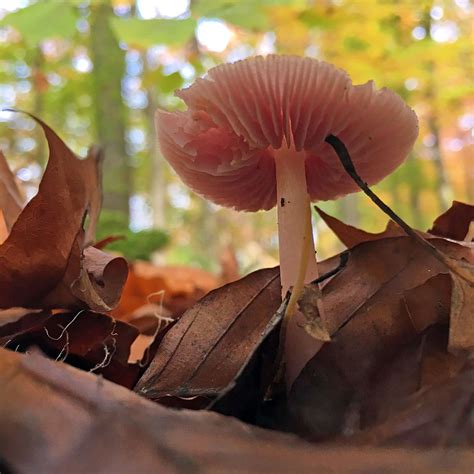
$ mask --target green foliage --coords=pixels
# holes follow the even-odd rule
[[[128,228],[127,216],[119,212],[109,211],[103,210],[100,217],[97,234],[97,240],[101,240],[110,236],[121,236],[126,237],[122,240],[118,240],[108,245],[106,249],[118,252],[125,256],[129,260],[150,260],[152,253],[165,247],[169,242],[169,237],[167,233],[162,230],[156,229],[151,229],[134,232]]]
[[[210,18],[217,18],[222,19],[234,25],[253,30],[263,31],[269,28],[269,20],[262,7],[262,3],[258,4],[252,0],[232,1],[225,0],[209,1],[198,1],[193,4],[192,10],[194,15]]]
[[[363,51],[369,48],[369,44],[366,42],[355,36],[349,36],[344,39],[343,43],[345,48],[350,51]]]
[[[326,29],[334,26],[335,22],[327,15],[322,14],[318,13],[311,9],[303,10],[299,15],[299,19],[305,26],[309,27],[313,27],[321,29]]]
[[[173,96],[174,90],[184,86],[216,64],[261,51],[262,44],[278,53],[312,55],[346,69],[357,84],[373,78],[378,87],[389,87],[401,95],[420,116],[420,136],[413,155],[393,174],[375,188],[388,203],[411,223],[423,229],[439,210],[441,190],[433,156],[441,156],[442,165],[446,168],[447,183],[458,200],[472,200],[472,186],[468,178],[472,160],[469,151],[470,130],[459,127],[459,118],[471,112],[469,98],[473,93],[472,74],[473,53],[469,9],[456,2],[425,0],[414,2],[410,0],[366,0],[359,2],[288,0],[192,0],[190,18],[141,20],[136,0],[30,0],[28,6],[5,16],[0,27],[11,26],[21,37],[6,29],[7,41],[0,42],[0,81],[13,91],[16,107],[36,113],[54,127],[75,151],[82,154],[97,138],[101,124],[111,125],[124,118],[126,130],[139,129],[146,135],[138,147],[130,138],[126,158],[134,193],[146,195],[157,209],[161,207],[174,242],[186,242],[167,251],[168,262],[199,265],[211,269],[216,265],[218,246],[230,239],[244,261],[258,262],[261,255],[275,255],[275,220],[270,213],[236,215],[233,211],[208,208],[204,214],[200,211],[203,200],[190,192],[187,206],[176,204],[169,194],[170,185],[181,186],[180,182],[163,161],[163,181],[158,187],[152,156],[157,156],[153,117],[156,106],[169,110],[185,106]],[[110,246],[131,258],[148,258],[153,249],[161,247],[167,239],[161,231],[130,232],[126,219],[102,215],[100,237],[120,233],[128,238]],[[18,169],[48,154],[42,142],[31,130],[0,124],[5,151],[18,163]],[[375,231],[385,226],[385,217],[361,194],[348,198],[355,201],[352,207],[343,201],[320,203],[323,209],[344,219],[353,213],[362,227]],[[197,22],[207,18],[224,20],[233,34],[228,46],[223,52],[209,50],[194,36]],[[98,30],[112,29],[114,42],[92,41],[94,20],[103,5],[109,6],[104,23]],[[438,42],[430,32],[431,26],[455,25],[456,39]],[[104,109],[105,98],[114,80],[118,92],[112,102],[124,107],[121,111],[106,111],[102,120],[97,112]],[[107,58],[126,55],[124,48],[130,52],[130,69],[108,66]],[[434,147],[423,143],[432,132],[426,120],[430,117],[435,118],[440,134]],[[334,237],[321,225],[321,244],[326,256],[335,252],[330,241]],[[87,56],[95,65],[91,71],[76,68],[77,56]],[[112,146],[124,133],[114,132],[106,147],[109,157],[119,156]],[[466,143],[461,151],[449,150],[447,145],[453,137]],[[122,79],[133,79],[133,94],[117,86]],[[25,151],[20,147],[25,138],[34,138],[38,146]],[[442,6],[442,18],[438,20],[429,17],[433,6]],[[75,21],[81,16],[90,26],[78,32]],[[421,25],[426,31],[425,39],[417,40],[413,33]],[[170,46],[148,55],[145,49],[158,44]],[[54,39],[52,52],[41,47],[43,39]],[[127,100],[145,94],[148,104]],[[115,167],[105,166],[104,176],[111,178]],[[112,176],[111,185],[114,192],[120,188],[119,181]],[[120,17],[114,7],[119,5],[129,7]],[[98,74],[104,87],[95,95]],[[101,58],[96,55],[98,49],[103,51]]]
[[[193,36],[196,25],[196,21],[192,19],[176,20],[172,19],[168,20],[163,19],[149,20],[141,20],[137,18],[130,18],[126,19],[118,18],[110,18],[112,28],[118,40],[125,42],[128,46],[143,49],[159,44],[174,45],[178,45],[187,41]]]
[[[50,38],[71,38],[76,32],[76,25],[77,15],[71,5],[64,1],[42,0],[26,8],[21,9],[6,16],[0,22],[0,26],[11,26],[20,32],[25,41],[30,47],[45,39]]]
[[[172,94],[177,89],[181,88],[183,84],[183,79],[179,72],[175,72],[167,75],[163,74],[162,70],[157,70],[153,76],[156,81],[157,87],[160,93],[165,94]]]

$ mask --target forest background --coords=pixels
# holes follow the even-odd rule
[[[258,54],[285,53],[309,56],[331,62],[349,72],[355,84],[373,79],[378,87],[391,87],[417,112],[420,122],[420,134],[413,152],[399,169],[373,189],[415,228],[427,229],[434,218],[449,207],[452,199],[474,203],[474,116],[473,5],[467,0],[440,1],[320,0],[63,0],[0,0],[0,109],[14,107],[33,113],[51,125],[77,154],[84,156],[92,143],[105,147],[104,202],[99,237],[109,234],[127,234],[128,239],[114,244],[130,258],[154,258],[160,263],[194,265],[218,272],[220,258],[230,247],[235,253],[242,273],[277,264],[277,235],[275,211],[247,214],[217,207],[188,191],[161,156],[154,132],[153,118],[156,107],[174,109],[184,106],[173,94],[175,89],[187,86],[213,66]],[[48,154],[46,143],[39,127],[23,115],[2,111],[0,115],[0,145],[29,198],[36,192]],[[380,231],[387,219],[364,195],[356,194],[334,202],[319,203],[323,209],[349,223],[371,231]],[[340,245],[324,223],[314,216],[321,258],[335,254]]]

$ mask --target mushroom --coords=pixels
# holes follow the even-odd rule
[[[407,156],[418,134],[417,116],[395,93],[387,89],[376,90],[372,81],[362,85],[353,85],[347,73],[326,62],[294,56],[271,55],[255,57],[215,67],[189,87],[175,92],[186,104],[188,110],[175,112],[156,111],[156,127],[162,153],[180,177],[192,190],[217,204],[243,211],[269,210],[277,204],[282,295],[292,286],[300,286],[318,277],[312,232],[310,201],[335,199],[360,189],[345,172],[333,149],[324,139],[329,135],[335,135],[346,145],[361,177],[369,184],[374,184],[397,168]],[[298,344],[302,353],[300,358],[287,365],[293,365],[293,379],[308,359],[315,342],[299,326],[297,317],[293,317],[286,333],[287,344]]]

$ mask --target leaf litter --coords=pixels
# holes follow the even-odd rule
[[[279,325],[287,300],[281,302],[278,268],[258,271],[219,288],[204,274],[194,288],[187,283],[185,299],[170,295],[182,277],[171,269],[146,269],[147,278],[130,276],[146,289],[130,294],[130,300],[111,313],[122,322],[105,313],[117,306],[127,277],[127,262],[92,246],[100,203],[100,150],[92,147],[86,160],[79,160],[47,125],[36,119],[45,132],[50,149],[50,158],[37,195],[25,205],[5,158],[0,156],[0,227],[4,240],[0,247],[0,289],[0,307],[0,363],[7,390],[1,391],[0,416],[0,465],[15,470],[40,462],[52,473],[71,467],[72,458],[67,453],[75,451],[85,431],[90,442],[81,441],[81,464],[95,472],[156,466],[180,472],[197,468],[212,472],[239,466],[243,472],[289,472],[314,472],[314,467],[358,465],[362,471],[392,468],[396,457],[398,473],[417,466],[424,470],[467,472],[472,463],[474,393],[472,355],[474,345],[472,225],[474,206],[458,202],[436,220],[429,232],[413,231],[364,185],[359,186],[392,217],[385,231],[375,235],[347,225],[317,209],[321,217],[350,250],[320,263],[326,277],[321,289],[307,284],[298,305],[306,319],[303,330],[314,337],[318,349],[286,392],[271,391],[275,375]],[[294,432],[313,444],[243,425],[215,413],[174,412],[143,400],[145,396],[161,405],[216,411],[265,427]],[[134,459],[117,457],[117,432],[120,443],[142,454]],[[68,423],[64,447],[49,433]],[[40,448],[23,443],[26,432],[43,438]],[[110,422],[113,411],[127,422],[127,428],[120,430]],[[141,397],[102,381],[102,376],[136,391]],[[217,445],[223,456],[218,466],[208,462]],[[327,311],[322,320],[316,304],[321,298]],[[344,166],[353,179],[359,178],[348,160]],[[453,458],[439,447],[462,449]],[[102,414],[93,422],[87,405]],[[26,415],[12,424],[11,416],[24,411]],[[91,374],[87,375],[64,366],[72,365]],[[432,448],[415,453],[404,448]],[[85,214],[90,216],[88,228],[83,229]],[[34,400],[43,399],[42,414]],[[160,294],[160,305],[148,298]],[[239,460],[230,455],[240,446]],[[395,455],[382,447],[398,447]],[[153,419],[163,428],[152,428]],[[103,454],[114,448],[114,457]]]

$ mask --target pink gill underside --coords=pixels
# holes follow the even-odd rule
[[[336,135],[345,143],[360,174],[370,184],[377,182],[396,168],[408,154],[418,133],[416,115],[397,95],[386,89],[376,91],[372,82],[354,87],[346,73],[329,64],[309,58],[270,55],[266,57],[258,57],[216,67],[190,87],[176,93],[188,106],[188,111],[171,113],[159,111],[157,115],[157,130],[162,152],[186,184],[198,193],[221,205],[252,211],[272,208],[276,202],[275,167],[272,151],[293,143],[296,150],[306,153],[306,170],[307,188],[312,200],[328,200],[359,190],[342,168],[333,150],[324,140],[328,134]]]

